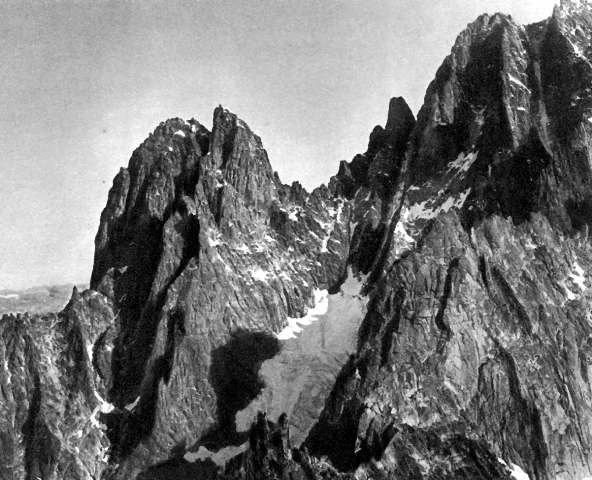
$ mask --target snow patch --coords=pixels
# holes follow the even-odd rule
[[[359,326],[365,315],[368,298],[362,292],[366,276],[357,276],[348,268],[348,276],[337,293],[329,295],[326,291],[315,290],[316,305],[308,311],[304,318],[296,319],[292,323],[300,332],[286,329],[278,335],[282,340],[282,348],[279,354],[263,363],[259,374],[266,385],[258,397],[236,415],[237,431],[244,431],[248,429],[258,411],[266,411],[268,418],[275,419],[284,411],[290,418],[299,419],[291,428],[292,443],[298,445],[305,439],[322,410],[335,382],[335,378],[351,354],[356,351]]]
[[[513,75],[509,73],[507,75],[510,82],[530,92],[530,89],[519,79]]]
[[[269,275],[269,273],[260,268],[251,271],[250,273],[253,279],[257,280],[258,281],[266,281]]]
[[[8,385],[10,385],[11,384],[12,374],[9,368],[8,361],[5,357],[3,365],[6,375],[6,380]]]
[[[568,301],[571,301],[576,299],[577,297],[577,295],[567,286],[565,281],[558,282],[564,290]]]
[[[140,397],[139,395],[132,403],[126,405],[125,408],[126,410],[130,411],[134,409],[137,405],[139,403]]]
[[[471,191],[470,187],[469,189],[461,193],[458,198],[448,197],[441,205],[432,207],[429,205],[434,202],[431,198],[423,202],[412,205],[409,210],[408,220],[411,222],[422,219],[423,220],[429,220],[435,218],[442,213],[447,212],[453,208],[458,209],[462,208]]]
[[[210,247],[214,248],[222,244],[224,243],[220,240],[221,237],[219,233],[214,233],[216,234],[212,235],[212,230],[208,230],[208,236],[207,234],[208,243]]]
[[[185,131],[184,133],[182,130],[178,130],[174,132],[174,135],[184,137],[186,137]]]
[[[276,335],[279,340],[286,340],[298,337],[296,335],[302,332],[301,326],[306,326],[318,320],[323,315],[327,313],[329,305],[329,298],[328,291],[316,289],[314,292],[315,302],[315,306],[307,311],[307,313],[304,317],[296,318],[287,317],[288,325],[280,332]]]
[[[217,452],[213,452],[202,446],[195,452],[189,452],[185,453],[184,458],[187,461],[193,463],[197,461],[203,461],[210,458],[215,464],[221,467],[225,467],[226,463],[235,456],[245,451],[248,447],[248,443],[245,443],[239,446],[232,446],[223,448]]]
[[[302,208],[300,207],[294,207],[296,208],[290,210],[288,217],[290,221],[297,222],[298,220],[299,215],[301,214]]]
[[[412,249],[415,244],[415,240],[409,233],[407,229],[409,226],[409,218],[410,212],[407,207],[403,207],[400,213],[399,220],[395,228],[393,243],[395,256],[399,259],[403,253]]]
[[[93,351],[94,345],[91,343],[90,343],[86,345],[86,349],[88,356],[88,357],[92,364],[93,356]]]
[[[499,458],[498,459],[499,462],[510,470],[511,476],[516,480],[530,480],[528,474],[519,466],[510,462],[509,466],[503,459]]]
[[[250,250],[248,246],[244,243],[238,247],[235,248],[235,250],[240,252],[244,254],[249,254],[250,252]]]
[[[457,170],[456,175],[468,171],[473,164],[476,160],[479,152],[473,152],[466,154],[461,152],[455,160],[449,163],[448,171]]]
[[[321,226],[326,233],[325,237],[321,241],[321,253],[328,253],[328,243],[332,235],[335,228],[335,222],[341,217],[343,208],[343,204],[339,202],[337,209],[333,208],[329,208],[328,211],[329,215],[332,217],[333,223],[328,222],[326,223],[319,222]]]
[[[586,281],[585,273],[581,266],[576,262],[574,265],[574,272],[569,274],[569,278],[573,281],[573,283],[577,285],[582,292],[585,292],[587,288],[585,283]]]
[[[99,404],[93,411],[90,417],[90,421],[93,426],[97,428],[102,429],[103,427],[99,422],[96,415],[100,412],[106,414],[111,412],[114,410],[115,406],[107,402],[100,396],[95,389],[94,394],[99,403]]]
[[[8,294],[2,294],[0,295],[0,299],[18,299],[19,297],[19,295],[17,294],[12,293]]]

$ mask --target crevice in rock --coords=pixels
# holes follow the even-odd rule
[[[131,412],[126,409],[117,409],[111,413],[101,415],[101,420],[107,427],[107,434],[112,446],[110,452],[111,460],[117,461],[130,455],[140,442],[151,433],[154,425],[158,400],[158,389],[162,379],[167,384],[171,376],[176,343],[185,336],[184,313],[179,309],[175,309],[168,315],[167,326],[167,334],[164,353],[153,362],[143,379],[142,391],[140,392],[138,404]]]
[[[483,283],[486,288],[487,291],[491,290],[490,289],[489,281],[488,276],[488,269],[487,260],[483,254],[479,258],[479,269],[482,279]]]
[[[548,453],[541,421],[540,414],[533,400],[528,400],[523,397],[521,392],[520,381],[516,369],[516,365],[513,358],[510,353],[498,345],[498,349],[499,355],[503,362],[508,376],[509,390],[513,400],[518,409],[518,416],[521,420],[520,429],[520,433],[526,437],[528,446],[526,451],[522,452],[526,459],[529,459],[532,472],[536,480],[543,480],[547,478],[546,471],[546,461]]]
[[[503,274],[495,265],[492,269],[492,275],[505,301],[497,302],[501,306],[503,310],[508,312],[518,320],[520,326],[527,335],[532,335],[532,323],[525,309],[517,297],[512,288],[506,280]]]
[[[447,306],[452,293],[452,289],[456,273],[459,271],[460,258],[455,258],[450,262],[446,275],[443,293],[440,302],[438,310],[435,317],[435,324],[444,335],[446,340],[449,340],[453,333],[449,325],[445,322],[444,317]]]
[[[351,471],[359,464],[355,451],[359,420],[365,408],[361,400],[362,394],[356,386],[352,384],[352,380],[357,370],[361,378],[366,379],[367,369],[363,361],[352,355],[337,376],[333,389],[327,400],[323,411],[318,421],[313,427],[303,445],[313,454],[318,457],[327,456],[335,467],[341,471]]]
[[[390,310],[392,317],[386,326],[382,335],[381,348],[381,368],[388,362],[390,356],[395,335],[398,333],[401,317],[402,309],[405,301],[406,293],[403,288],[399,288],[395,293]]]
[[[236,121],[236,118],[233,118],[232,126],[229,131],[225,133],[224,140],[222,147],[222,164],[220,168],[221,170],[225,170],[227,166],[228,162],[231,158],[234,149],[235,139],[238,129]]]
[[[146,365],[151,354],[162,311],[170,288],[185,270],[189,262],[199,254],[199,233],[200,225],[196,216],[190,215],[180,228],[185,240],[182,259],[177,269],[163,288],[153,303],[147,306],[142,323],[142,331],[136,331],[130,350],[134,354],[133,361],[139,377],[132,378],[124,377],[120,378],[120,382],[125,382],[126,391],[111,389],[118,394],[114,403],[120,408],[116,411],[102,416],[104,422],[108,427],[108,436],[112,445],[111,454],[112,459],[120,459],[129,455],[143,439],[151,433],[154,423],[157,404],[158,387],[161,381],[169,382],[177,340],[185,335],[184,314],[180,309],[175,309],[167,314],[167,334],[164,353],[146,369]],[[133,401],[136,395],[140,397],[137,407],[133,412],[129,412],[122,406]]]
[[[34,386],[32,395],[29,405],[27,418],[22,427],[23,440],[25,445],[24,462],[26,475],[25,480],[36,480],[40,478],[50,478],[54,475],[61,446],[59,439],[50,431],[43,419],[41,412],[42,394],[39,373],[35,371],[34,376]]]
[[[128,327],[123,336],[118,337],[116,345],[121,347],[114,349],[112,360],[113,384],[110,394],[115,404],[121,407],[130,402],[136,397],[143,377],[146,363],[151,353],[162,309],[164,305],[169,288],[184,271],[191,259],[199,255],[199,237],[200,225],[197,216],[190,215],[180,225],[175,226],[184,238],[183,253],[179,265],[167,282],[152,299],[146,300],[141,311],[139,322],[135,323],[134,328]],[[162,255],[158,255],[157,260],[153,262],[158,265]],[[153,274],[151,275],[149,285],[153,282]]]
[[[222,218],[223,213],[222,209],[224,194],[225,187],[221,187],[217,188],[216,193],[215,208],[214,215],[214,219],[217,226],[219,226]]]

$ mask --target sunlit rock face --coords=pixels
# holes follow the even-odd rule
[[[590,477],[591,413],[589,373],[591,326],[590,319],[591,253],[589,237],[591,180],[590,145],[591,121],[589,43],[590,17],[588,5],[571,2],[560,5],[548,21],[524,28],[503,15],[482,16],[462,33],[429,89],[408,149],[409,187],[401,202],[396,228],[400,241],[392,241],[388,261],[372,276],[377,280],[368,287],[368,312],[359,331],[359,350],[342,373],[319,421],[306,441],[311,453],[326,455],[342,470],[357,471],[362,479],[379,473],[387,478],[476,478],[474,468],[489,457],[458,452],[466,442],[483,441],[492,455],[520,468],[533,479]],[[457,466],[444,467],[439,459],[443,448],[460,461]],[[500,478],[494,468],[488,478]]]
[[[5,317],[0,325],[2,411],[0,445],[10,458],[0,463],[2,478],[84,479],[275,478],[384,479],[581,479],[592,476],[592,388],[590,384],[592,255],[588,231],[592,218],[592,49],[592,19],[588,2],[562,2],[547,21],[524,27],[505,15],[481,16],[461,33],[428,89],[416,122],[403,98],[391,99],[385,125],[372,130],[366,152],[344,162],[330,182],[309,193],[300,184],[284,185],[273,170],[260,138],[234,114],[218,106],[210,129],[195,120],[167,119],[139,146],[115,179],[99,224],[90,290],[74,296],[63,313],[45,318]],[[281,413],[288,414],[291,450],[272,441]]]
[[[66,479],[71,480],[98,478],[109,469],[108,459],[109,442],[98,419],[102,412],[111,408],[106,401],[105,383],[93,366],[105,365],[105,360],[93,353],[93,344],[100,344],[99,335],[114,324],[112,304],[103,296],[95,292],[85,292],[82,296],[76,291],[64,311],[57,315],[31,316],[27,314],[5,315],[0,320],[0,460],[0,479]]]

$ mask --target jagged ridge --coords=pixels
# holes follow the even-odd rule
[[[416,123],[403,99],[392,99],[386,125],[372,131],[367,152],[342,165],[328,184],[308,193],[298,183],[286,187],[272,170],[261,141],[242,120],[220,107],[215,110],[212,131],[194,120],[168,119],[137,149],[114,181],[98,232],[90,291],[74,298],[60,319],[75,311],[81,325],[96,325],[89,334],[81,327],[63,329],[68,344],[91,343],[85,358],[76,350],[71,361],[86,379],[81,404],[105,426],[81,435],[94,439],[81,456],[85,463],[110,439],[110,465],[96,470],[106,478],[132,478],[152,464],[205,448],[224,452],[243,444],[247,436],[235,419],[261,392],[260,368],[281,349],[276,334],[315,305],[315,299],[344,297],[344,280],[365,275],[362,297],[369,303],[358,332],[357,351],[346,363],[343,356],[312,378],[322,390],[304,389],[302,396],[313,395],[326,406],[305,444],[314,456],[327,455],[334,466],[307,476],[374,478],[507,478],[508,470],[498,459],[521,466],[533,479],[580,478],[590,475],[589,292],[592,253],[589,242],[592,166],[589,141],[592,125],[590,37],[592,22],[587,4],[563,1],[549,20],[523,28],[505,15],[482,16],[462,33],[430,86]],[[54,441],[64,433],[43,419],[44,391],[79,391],[71,385],[43,385],[33,367],[21,395],[31,400],[18,425],[24,426],[23,475],[47,475],[70,470],[73,443]],[[260,478],[230,461],[225,474]],[[296,400],[289,404],[308,422],[317,418]],[[17,327],[12,319],[1,324],[10,331]],[[2,371],[5,377],[16,367],[9,362]],[[70,401],[60,397],[47,411]],[[186,460],[166,464],[173,471]],[[70,478],[85,478],[80,468]],[[48,347],[48,359],[60,356]],[[72,374],[65,362],[64,379]]]

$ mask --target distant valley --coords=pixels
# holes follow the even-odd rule
[[[74,284],[63,284],[61,285],[43,286],[33,287],[22,290],[0,290],[0,315],[11,313],[18,313],[25,312],[41,314],[60,311],[66,304],[70,298]],[[88,284],[80,284],[76,286],[80,290],[88,289]]]

